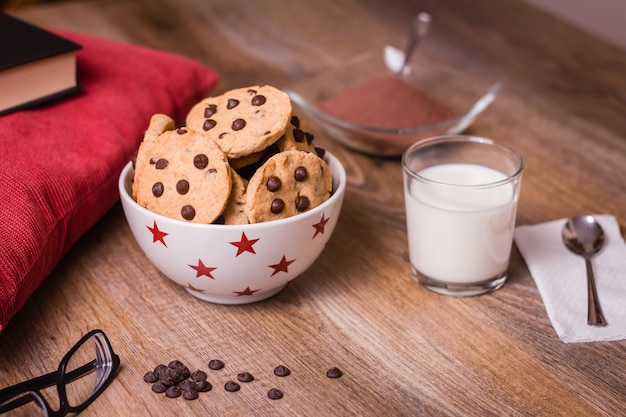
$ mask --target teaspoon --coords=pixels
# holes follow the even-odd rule
[[[588,302],[588,324],[596,326],[605,326],[607,323],[604,317],[598,300],[591,261],[591,257],[601,249],[605,241],[605,235],[602,228],[593,216],[587,215],[579,215],[568,219],[562,229],[562,238],[565,246],[573,252],[584,257],[586,266],[587,276]]]
[[[430,14],[426,12],[421,12],[414,18],[409,35],[409,39],[406,47],[404,53],[403,61],[397,72],[399,74],[403,74],[409,62],[412,55],[420,41],[425,37],[429,30],[432,19]]]

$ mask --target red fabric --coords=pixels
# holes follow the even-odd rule
[[[181,122],[191,106],[208,95],[219,79],[213,71],[197,62],[171,54],[79,34],[57,31],[61,35],[80,43],[84,48],[78,52],[78,79],[84,90],[82,94],[40,108],[17,112],[0,117],[0,332],[73,244],[111,208],[118,199],[117,180],[122,168],[134,155],[151,116],[155,113],[164,113]]]

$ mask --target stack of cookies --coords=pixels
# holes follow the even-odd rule
[[[323,152],[314,145],[314,136],[305,130],[300,119],[292,111],[291,102],[287,94],[271,86],[265,85],[231,90],[219,96],[204,99],[192,108],[186,118],[186,126],[176,128],[173,119],[159,113],[152,117],[137,154],[132,192],[137,203],[151,211],[172,218],[196,223],[247,224],[281,219],[312,209],[327,200],[331,195],[332,179],[329,168],[323,159]]]

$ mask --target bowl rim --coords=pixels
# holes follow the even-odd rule
[[[328,200],[306,212],[285,218],[263,222],[243,224],[210,224],[187,222],[169,217],[153,212],[138,204],[132,197],[127,187],[130,182],[130,175],[134,173],[133,166],[133,162],[129,161],[123,168],[118,179],[118,188],[121,200],[134,210],[144,215],[154,217],[154,219],[160,222],[169,222],[184,227],[189,227],[199,231],[232,230],[236,228],[249,230],[260,229],[270,226],[279,226],[291,223],[296,222],[300,219],[322,212],[339,201],[345,193],[347,182],[347,175],[342,163],[333,154],[326,150],[323,158],[328,165],[331,171],[332,181],[332,188],[331,195]]]
[[[305,98],[292,86],[282,88],[288,94],[292,101],[306,111],[326,122],[349,130],[384,135],[413,135],[439,129],[450,128],[447,134],[458,134],[472,123],[474,119],[488,107],[496,98],[502,87],[502,81],[495,80],[483,94],[477,98],[467,110],[457,116],[437,123],[418,126],[410,126],[389,128],[356,123],[335,117],[321,110],[316,104]],[[367,51],[348,60],[345,66],[327,69],[314,74],[304,80],[305,83],[321,76],[327,75],[372,59],[384,59],[379,57],[380,51],[376,49]],[[382,51],[392,50],[397,51],[395,47],[386,45]],[[387,68],[386,75],[397,75],[385,64]]]

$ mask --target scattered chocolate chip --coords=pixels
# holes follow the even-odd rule
[[[193,389],[198,392],[207,392],[211,390],[212,386],[208,381],[204,380],[198,380],[200,381],[195,381],[193,384]]]
[[[277,191],[281,188],[282,182],[279,177],[275,176],[270,176],[267,180],[266,182],[266,186],[269,192],[275,192]]]
[[[293,115],[290,120],[290,122],[294,127],[299,128],[300,128],[300,121],[298,117],[294,115]]]
[[[204,371],[200,370],[195,370],[190,376],[193,381],[195,381],[206,380],[208,376]]]
[[[237,131],[242,130],[246,125],[246,121],[243,119],[238,118],[233,121],[231,126],[232,130]]]
[[[315,147],[315,151],[318,157],[322,158],[322,160],[324,156],[326,152],[327,151],[323,148]]]
[[[329,378],[340,378],[343,374],[343,373],[340,369],[336,367],[333,367],[328,370],[327,369],[326,376]]]
[[[183,391],[182,395],[185,400],[194,400],[198,398],[199,396],[198,392],[194,390],[185,390],[187,391]]]
[[[238,381],[246,383],[254,380],[254,376],[248,372],[242,372],[244,373],[239,373],[237,376]]]
[[[283,392],[280,390],[276,388],[271,388],[268,392],[267,394],[270,399],[275,400],[281,399],[283,396]]]
[[[278,198],[273,200],[270,207],[270,211],[275,214],[281,213],[284,209],[285,208],[285,204],[283,200]]]
[[[314,135],[308,132],[305,132],[304,134],[308,145],[311,145],[314,139]]]
[[[215,120],[211,119],[207,119],[203,124],[203,130],[206,131],[207,131],[213,128],[217,125],[217,122]]]
[[[165,370],[166,368],[167,370],[167,366],[163,364],[159,364],[154,368],[154,372],[158,377],[162,376]]]
[[[225,383],[224,387],[226,391],[231,392],[235,392],[240,390],[240,386],[237,382],[233,381],[229,381]]]
[[[181,127],[177,129],[176,132],[181,135],[187,133],[187,129]]]
[[[209,162],[207,155],[203,154],[198,154],[194,156],[194,161],[193,159],[194,166],[198,169],[203,169],[207,167]]]
[[[181,394],[181,390],[175,386],[170,386],[166,391],[165,393],[168,398],[176,398],[180,396]]]
[[[161,197],[164,191],[164,187],[163,183],[159,182],[156,182],[152,187],[152,192],[155,197]]]
[[[162,375],[159,381],[160,382],[165,386],[168,387],[170,387],[177,384],[180,381],[176,381],[174,377],[171,375]]]
[[[257,94],[257,91],[253,89],[249,89],[248,88],[247,93],[253,96]]]
[[[161,170],[161,169],[165,169],[168,165],[168,161],[166,159],[162,158],[161,158],[157,160],[155,164],[155,168]]]
[[[158,375],[153,371],[148,371],[144,376],[143,378],[144,382],[149,383],[154,383],[158,381],[159,379]]]
[[[194,389],[194,381],[190,380],[191,379],[186,379],[182,381],[176,386],[182,391]]]
[[[235,99],[228,99],[227,104],[227,109],[231,109],[238,106],[240,104],[239,100]]]
[[[276,376],[283,377],[287,376],[291,373],[290,369],[283,365],[279,365],[273,371]]]
[[[207,171],[210,173],[216,173],[218,172],[216,168],[211,168]]]
[[[181,216],[186,220],[193,220],[196,214],[195,209],[190,205],[186,205],[182,207],[181,212]]]
[[[262,95],[256,95],[252,98],[251,103],[254,106],[260,106],[266,103],[266,97]]]
[[[204,113],[204,117],[208,119],[209,118],[213,116],[217,111],[217,106],[214,104],[210,104],[205,108]]]
[[[176,185],[176,189],[179,194],[184,195],[189,191],[189,182],[186,180],[182,179],[178,181]]]
[[[309,208],[310,202],[307,196],[298,196],[295,201],[295,204],[296,208],[299,212],[303,212],[307,210]]]
[[[152,391],[156,393],[163,393],[167,391],[168,387],[164,385],[161,381],[156,381],[152,386]]]
[[[306,168],[302,166],[298,166],[294,171],[294,176],[295,180],[301,182],[305,180],[308,176],[308,172]]]
[[[210,361],[208,364],[209,369],[214,370],[219,370],[223,368],[224,368],[225,365],[224,362],[218,359],[212,359],[214,360],[210,360]]]

